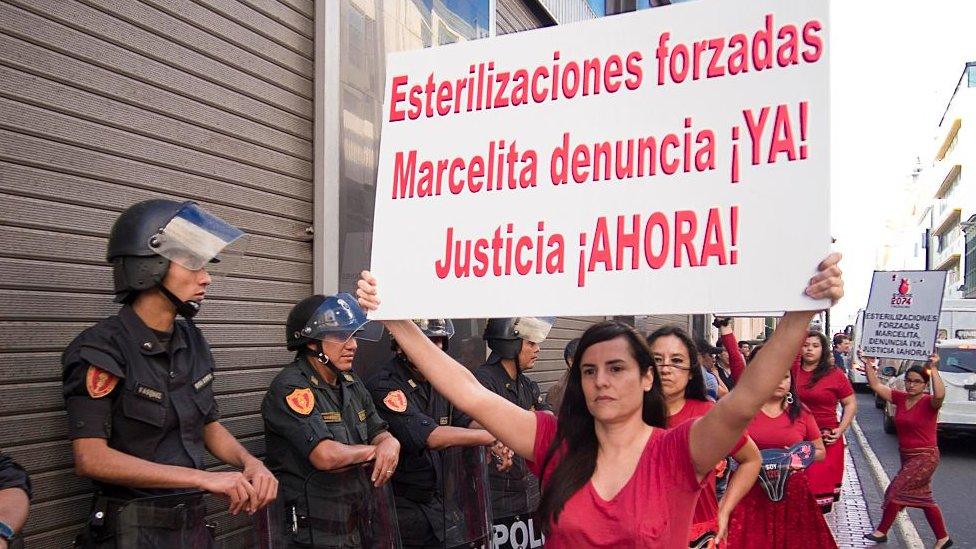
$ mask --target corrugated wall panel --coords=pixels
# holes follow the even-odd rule
[[[554,25],[555,21],[536,0],[497,0],[496,19],[496,31],[498,35],[506,34]]]
[[[85,519],[91,483],[74,475],[60,387],[60,351],[81,330],[118,309],[111,301],[111,271],[104,261],[106,239],[114,218],[130,204],[150,198],[192,199],[252,234],[247,256],[236,274],[216,281],[198,321],[213,346],[218,372],[215,384],[226,427],[256,454],[264,451],[259,405],[267,385],[290,355],[281,345],[283,321],[292,303],[311,293],[312,162],[314,9],[312,0],[0,0],[0,446],[29,469],[37,489],[25,535],[27,548],[67,547]],[[223,535],[244,533],[245,518],[225,516],[222,501],[209,501]]]

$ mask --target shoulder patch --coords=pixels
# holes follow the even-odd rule
[[[118,383],[118,377],[94,365],[89,365],[86,375],[86,388],[91,398],[99,399],[105,396],[112,392]]]
[[[309,415],[314,408],[315,400],[314,395],[310,388],[297,388],[284,398],[290,409],[299,414],[305,416]]]
[[[406,412],[408,403],[404,393],[400,390],[394,390],[389,392],[383,400],[383,402],[389,410],[396,412],[401,413]]]

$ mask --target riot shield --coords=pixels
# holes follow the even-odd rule
[[[164,547],[176,549],[212,549],[214,545],[212,530],[206,523],[206,508],[202,500],[204,494],[200,491],[186,494],[168,495],[133,499],[120,506],[116,512],[115,523],[117,546],[121,548],[150,547]]]
[[[491,547],[491,535],[490,492],[488,484],[485,446],[453,447],[441,451],[442,489],[444,517],[443,523],[444,531],[443,537],[444,547],[449,549],[460,548],[487,549]]]
[[[388,485],[375,489],[370,479],[373,466],[371,462],[354,466],[338,471],[317,471],[306,479],[305,490],[307,515],[293,508],[293,531],[298,541],[307,540],[314,548],[345,549],[397,549],[401,547],[397,523],[395,502]]]
[[[247,518],[249,527],[229,534],[220,539],[216,545],[216,549],[237,549],[245,547],[255,549],[284,549],[290,547],[289,542],[290,531],[286,526],[286,519],[285,506],[281,499],[277,499],[267,506]]]
[[[493,464],[489,464],[489,484],[491,488],[491,505],[493,524],[493,544],[496,549],[517,548],[538,548],[543,546],[545,540],[541,526],[534,519],[534,513],[538,506],[540,497],[539,479],[529,472],[524,458],[515,455],[512,467],[505,473],[497,473]]]

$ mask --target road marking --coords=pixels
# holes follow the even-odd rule
[[[860,427],[856,418],[850,424],[863,453],[866,457],[873,476],[883,491],[890,483],[890,479],[884,469]],[[912,548],[925,547],[907,511],[900,513],[895,524],[907,546]]]

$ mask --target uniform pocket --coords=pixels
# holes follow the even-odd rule
[[[129,418],[138,421],[157,427],[162,427],[165,422],[165,416],[166,410],[165,405],[128,393],[123,396],[122,409],[124,415]]]

